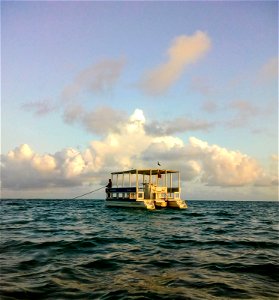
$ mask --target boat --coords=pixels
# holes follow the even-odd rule
[[[111,173],[111,181],[110,185],[106,190],[107,195],[106,200],[106,205],[112,207],[122,207],[145,208],[149,210],[153,210],[159,208],[173,208],[186,209],[187,207],[186,201],[181,199],[180,171],[161,169],[133,169],[130,170]]]

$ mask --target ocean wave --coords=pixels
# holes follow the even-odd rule
[[[160,299],[276,299],[279,294],[278,284],[279,264],[278,223],[275,217],[278,210],[278,204],[262,205],[260,211],[257,203],[246,203],[192,201],[189,205],[189,209],[184,211],[170,210],[158,210],[155,214],[144,210],[114,209],[106,208],[101,201],[32,200],[22,201],[3,201],[0,254],[1,270],[1,278],[0,295],[1,299]]]

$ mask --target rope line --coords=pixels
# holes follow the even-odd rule
[[[83,196],[90,194],[97,191],[106,187],[107,186],[102,186],[104,187],[101,187],[95,190],[93,190],[84,194],[77,196],[71,199],[72,200],[76,199]]]

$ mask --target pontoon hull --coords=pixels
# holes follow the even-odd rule
[[[167,202],[164,200],[155,200],[154,203],[155,203],[155,207],[158,208],[163,208],[167,207]]]
[[[142,208],[150,210],[153,210],[157,208],[171,208],[186,209],[187,205],[185,201],[180,199],[178,200],[150,200],[152,199],[144,200],[139,200],[119,199],[106,199],[106,206],[111,207],[116,207],[137,208]]]
[[[177,200],[168,200],[168,207],[173,208],[186,209],[188,208],[186,203],[187,202],[181,199]]]

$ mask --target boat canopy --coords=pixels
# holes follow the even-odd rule
[[[179,171],[163,169],[132,169],[130,170],[117,172],[113,172],[111,173],[112,175],[125,174],[134,174],[151,175],[157,175],[159,173],[164,174],[179,173]]]

